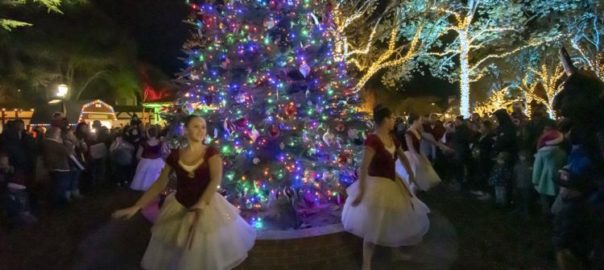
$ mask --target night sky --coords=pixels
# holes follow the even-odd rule
[[[100,8],[135,39],[138,46],[139,59],[143,62],[156,66],[170,76],[178,72],[185,64],[178,58],[185,57],[180,48],[188,37],[192,28],[183,22],[189,14],[190,9],[184,0],[125,0],[117,1],[95,0],[95,4]],[[456,86],[442,80],[436,79],[430,76],[424,76],[417,74],[414,78],[400,87],[405,91],[399,91],[401,97],[420,96],[428,95],[442,97],[445,101],[447,96],[456,94]],[[370,82],[369,88],[377,89],[382,88],[379,75]]]
[[[183,22],[189,14],[190,9],[184,0],[123,0],[117,1],[95,0],[95,4],[104,11],[109,16],[113,18],[115,22],[128,32],[138,45],[139,59],[143,62],[151,64],[159,68],[167,74],[172,75],[180,70],[184,64],[178,57],[185,57],[181,51],[182,45],[189,36],[191,27]]]

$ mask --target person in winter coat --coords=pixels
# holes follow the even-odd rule
[[[558,172],[564,165],[566,158],[566,154],[560,146],[564,139],[564,135],[558,131],[555,124],[550,122],[545,125],[543,133],[538,141],[538,150],[535,156],[535,160],[533,165],[532,182],[536,191],[539,193],[543,216],[549,216],[550,212],[550,208],[558,192],[556,181],[558,177]]]

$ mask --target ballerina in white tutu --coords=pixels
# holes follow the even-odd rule
[[[142,267],[148,270],[152,269],[163,270],[174,269],[183,270],[187,269],[196,270],[202,269],[215,270],[232,269],[244,261],[249,250],[253,247],[256,235],[256,231],[239,216],[239,211],[216,191],[222,177],[222,160],[216,148],[202,144],[206,134],[206,121],[199,116],[191,115],[185,119],[185,127],[188,143],[186,148],[173,151],[167,159],[166,164],[159,178],[143,196],[131,207],[117,211],[113,214],[114,218],[130,218],[146,205],[155,199],[167,186],[170,173],[175,172],[177,179],[177,186],[175,194],[168,196],[163,204],[158,218],[152,229],[152,236],[142,260]]]
[[[345,203],[342,215],[342,223],[346,231],[363,238],[363,270],[370,270],[375,244],[394,248],[395,255],[400,259],[404,257],[397,248],[403,246],[411,246],[420,243],[429,229],[428,208],[425,204],[415,197],[405,183],[396,176],[395,169],[395,162],[398,156],[408,171],[412,171],[407,160],[392,133],[394,126],[394,120],[389,109],[379,105],[374,108],[374,119],[377,126],[376,132],[367,137],[358,181],[352,184],[347,190],[348,197]],[[410,181],[413,182],[413,173],[410,173]]]
[[[433,136],[428,136],[423,131],[423,119],[415,114],[410,114],[408,120],[410,126],[405,134],[405,141],[402,146],[405,151],[404,153],[409,161],[411,169],[415,177],[415,182],[412,186],[413,190],[418,189],[424,191],[426,191],[439,184],[441,180],[429,161],[427,157],[420,153],[420,141],[425,141],[440,148],[444,151],[451,151],[451,149],[443,144],[434,140]],[[400,162],[397,162],[397,173],[403,177],[409,174],[407,170],[405,170]]]
[[[130,187],[134,190],[145,191],[150,188],[153,183],[157,180],[165,164],[162,155],[165,145],[157,138],[159,134],[159,129],[155,126],[151,126],[147,132],[148,139],[140,144],[137,155],[139,162],[136,169],[136,172]]]

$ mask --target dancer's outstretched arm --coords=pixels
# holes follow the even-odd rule
[[[152,185],[133,206],[123,209],[117,211],[113,213],[112,217],[117,219],[121,218],[128,219],[135,215],[140,209],[149,203],[157,197],[166,187],[169,181],[169,176],[172,170],[172,169],[167,163],[161,172],[159,177]]]
[[[441,150],[446,151],[453,151],[451,148],[440,142],[436,141],[433,137],[425,135],[427,134],[423,132],[421,134],[420,132],[422,139],[426,140],[432,144],[440,148]]]

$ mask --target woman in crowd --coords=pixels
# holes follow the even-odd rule
[[[216,147],[203,145],[207,130],[205,120],[198,116],[192,115],[185,118],[185,129],[188,145],[180,150],[175,150],[171,153],[161,174],[148,191],[131,207],[114,212],[114,218],[129,218],[136,214],[140,209],[155,199],[166,187],[171,173],[175,171],[177,178],[177,186],[176,193],[166,198],[158,218],[152,229],[152,236],[142,261],[142,268],[163,270],[168,269],[232,269],[244,261],[255,240],[255,230],[239,216],[239,210],[230,204],[224,197],[216,192],[222,178],[222,160]]]
[[[483,198],[487,198],[488,185],[488,181],[492,166],[493,166],[492,154],[491,153],[494,140],[494,135],[493,124],[490,120],[485,120],[480,122],[478,130],[480,134],[477,143],[473,144],[472,153],[474,160],[473,180],[471,184],[472,193]]]
[[[375,245],[385,246],[395,248],[396,254],[399,259],[404,257],[397,248],[403,246],[409,246],[419,244],[429,229],[428,208],[424,203],[417,199],[403,181],[397,178],[395,170],[395,162],[398,156],[408,172],[412,172],[408,161],[393,134],[395,120],[389,109],[379,105],[374,108],[375,133],[368,136],[366,140],[360,172],[359,179],[347,189],[348,197],[345,203],[342,215],[342,223],[345,229],[353,234],[363,238],[363,270],[371,270],[371,262]],[[410,173],[410,182],[414,182],[412,173]]]
[[[501,174],[509,175],[513,175],[513,168],[515,164],[514,160],[517,158],[517,150],[518,144],[516,134],[516,127],[511,118],[505,109],[501,109],[494,112],[494,116],[498,124],[494,140],[493,151],[493,156],[504,160],[498,160],[504,164],[498,168],[506,171]],[[510,200],[510,195],[512,192],[512,186],[511,177],[509,178],[505,178],[506,183],[499,183],[499,186],[505,189],[505,191],[500,193],[503,197],[500,202],[503,204],[499,206],[505,207],[509,206]]]

